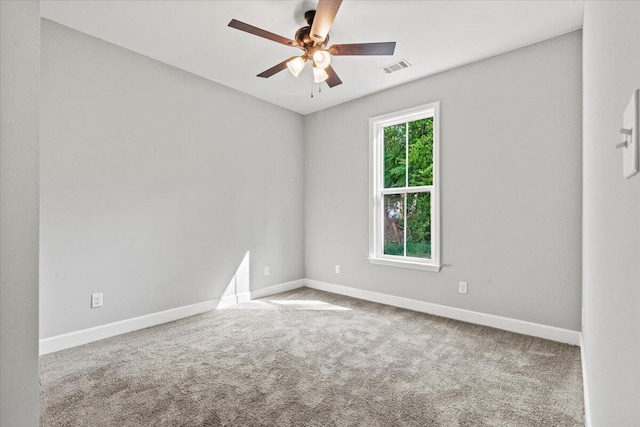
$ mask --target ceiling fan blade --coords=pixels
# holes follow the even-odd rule
[[[333,68],[329,65],[325,70],[329,76],[326,80],[326,82],[330,88],[342,84],[341,80],[338,76]]]
[[[295,41],[279,35],[270,32],[234,19],[229,22],[228,26],[251,34],[261,37],[286,45],[301,48]]]
[[[268,78],[281,71],[287,68],[287,62],[297,57],[294,56],[268,69],[257,75],[257,77],[259,77]]]
[[[321,43],[325,40],[336,15],[343,0],[319,0],[318,6],[313,21],[310,34],[316,45]]]
[[[331,55],[393,55],[395,50],[396,42],[383,42],[379,43],[370,43],[348,44],[339,44],[333,45],[327,49]]]

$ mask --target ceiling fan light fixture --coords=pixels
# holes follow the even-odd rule
[[[305,66],[305,62],[302,57],[297,57],[287,62],[287,67],[293,76],[297,77]]]
[[[323,69],[327,68],[330,64],[331,60],[331,56],[328,51],[318,50],[313,55],[313,57],[314,65],[319,68]]]
[[[325,70],[326,69],[315,67],[316,66],[313,67],[314,81],[316,83],[320,83],[328,79],[329,76]]]

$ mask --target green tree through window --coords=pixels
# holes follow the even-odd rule
[[[405,190],[396,194],[387,194],[383,195],[384,217],[384,254],[423,258],[431,258],[431,191],[422,187],[433,185],[433,117],[388,126],[383,129],[384,149],[383,155],[384,189],[399,188]]]

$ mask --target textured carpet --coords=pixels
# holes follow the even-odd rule
[[[41,426],[215,426],[220,425],[377,426],[584,426],[579,348],[567,345],[304,288],[62,351],[41,357]]]

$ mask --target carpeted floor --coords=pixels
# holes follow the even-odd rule
[[[321,426],[584,426],[580,350],[576,347],[304,288],[297,290],[62,351],[41,357],[41,426],[215,426],[220,425]]]

